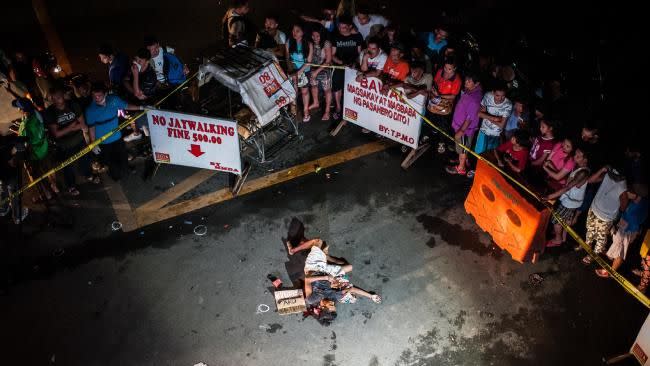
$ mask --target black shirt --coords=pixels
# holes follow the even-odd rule
[[[343,36],[339,34],[335,35],[333,41],[333,46],[336,47],[335,56],[341,60],[344,65],[351,65],[358,61],[359,54],[358,49],[363,43],[363,39],[361,35],[357,33],[358,34],[352,34],[347,36]]]
[[[55,124],[60,128],[65,128],[78,119],[83,116],[83,112],[78,104],[74,102],[66,102],[64,109],[60,110],[54,105],[48,107],[45,114],[46,124],[49,125]],[[72,148],[77,146],[83,142],[83,134],[80,130],[76,130],[55,139],[58,146],[65,148]]]
[[[157,84],[158,82],[156,73],[152,66],[148,66],[146,70],[139,73],[138,83],[141,91],[143,92],[145,96],[150,97],[154,96],[157,90]]]

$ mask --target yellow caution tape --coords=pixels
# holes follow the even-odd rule
[[[78,152],[60,164],[15,192],[1,202],[0,205],[3,205],[7,202],[9,202],[26,191],[35,186],[44,179],[71,164],[94,149],[97,146],[110,137],[110,136],[124,128],[139,118],[146,114],[146,111],[142,111],[137,116],[132,117],[118,125],[117,127],[94,141]],[[157,107],[167,99],[183,87],[194,78],[198,75],[198,71],[175,88],[163,98],[153,105]]]

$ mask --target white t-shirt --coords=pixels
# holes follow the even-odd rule
[[[481,106],[485,106],[488,114],[495,116],[507,118],[509,117],[512,110],[512,104],[510,100],[506,98],[501,104],[495,104],[493,92],[487,92],[484,96],[481,102]],[[492,136],[499,136],[503,129],[499,127],[487,119],[483,119],[482,124],[480,129],[485,135]]]
[[[613,221],[617,217],[620,205],[620,195],[627,190],[627,185],[625,179],[617,182],[610,178],[608,174],[606,174],[595,196],[591,206],[591,209],[596,216],[601,219],[607,221]]]
[[[387,60],[387,55],[381,50],[380,49],[378,55],[374,58],[368,58],[368,69],[369,71],[378,70],[383,70],[385,63]],[[359,56],[359,64],[361,64],[364,56],[365,52],[361,52]]]
[[[412,85],[417,86],[425,86],[426,90],[430,90],[432,87],[433,81],[433,77],[432,75],[428,73],[424,73],[420,79],[421,80],[414,80],[410,74],[409,75],[406,79],[405,82]]]
[[[353,22],[358,31],[362,36],[364,40],[367,38],[370,33],[371,29],[374,25],[378,25],[380,24],[385,27],[389,24],[388,20],[382,16],[373,14],[374,15],[369,15],[369,21],[365,25],[361,25],[358,19],[358,15],[353,18]]]
[[[164,74],[164,68],[163,70],[164,63],[164,59],[163,55],[164,51],[172,54],[174,53],[174,49],[170,47],[165,47],[161,46],[158,54],[156,57],[152,57],[150,62],[154,69],[156,73],[157,79],[160,82],[166,82],[166,77]]]

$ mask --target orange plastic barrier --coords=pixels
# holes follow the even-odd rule
[[[551,215],[550,211],[542,206],[537,206],[528,201],[525,196],[516,189],[497,171],[479,159],[477,166],[472,187],[465,203],[466,211],[474,217],[478,226],[490,234],[497,245],[509,252],[514,260],[521,262],[534,261],[534,254],[543,252],[545,245],[545,232]]]

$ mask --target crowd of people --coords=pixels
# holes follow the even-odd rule
[[[574,226],[586,219],[586,243],[594,246],[595,254],[608,256],[617,270],[628,255],[628,247],[643,233],[648,209],[647,186],[642,149],[635,136],[614,140],[603,133],[613,129],[597,118],[576,122],[567,111],[570,100],[559,77],[549,77],[536,85],[524,85],[511,65],[489,62],[494,59],[484,54],[475,55],[458,41],[450,27],[438,23],[429,31],[418,33],[360,5],[354,9],[325,4],[319,16],[304,15],[284,33],[278,15],[266,15],[261,30],[249,19],[250,5],[247,0],[234,0],[222,20],[221,29],[225,47],[245,45],[269,50],[283,61],[299,95],[294,108],[302,107],[301,120],[308,123],[317,112],[324,121],[341,121],[343,107],[344,67],[357,69],[358,78],[380,78],[385,88],[402,88],[408,97],[423,95],[426,99],[426,118],[454,137],[455,144],[424,122],[420,144],[433,144],[446,163],[445,173],[472,178],[476,162],[461,144],[490,159],[553,204],[564,222]],[[11,79],[24,85],[32,95],[40,95],[44,101],[43,110],[26,98],[18,98],[15,105],[26,113],[19,134],[26,136],[30,147],[29,159],[35,175],[39,175],[117,126],[119,110],[141,110],[184,80],[189,71],[171,47],[162,46],[155,37],[146,37],[141,48],[130,58],[108,45],[100,46],[99,60],[108,66],[108,83],[91,83],[86,79],[74,80],[70,88],[53,84],[44,90],[42,70],[29,74],[21,64],[27,62],[23,53],[17,52],[6,67]],[[102,142],[96,152],[112,179],[118,179],[129,164],[124,143],[138,140],[148,133],[146,125],[134,122],[131,134],[124,137],[118,132]],[[555,219],[551,224],[547,247],[566,245],[567,237],[562,224]],[[97,170],[91,169],[92,159],[81,158],[74,165],[88,181],[98,183]],[[75,172],[72,166],[64,170],[66,193],[76,196]],[[643,260],[640,289],[645,291],[650,281],[650,256]],[[47,195],[58,194],[56,178],[52,177],[42,189]],[[56,153],[51,153],[44,127],[49,131],[49,140],[56,143]],[[607,277],[607,271],[597,270],[598,276]],[[586,256],[582,263],[589,264],[592,257]]]
[[[20,138],[18,142],[3,136],[2,165],[3,199],[17,189],[16,182],[20,170],[17,166],[16,146],[25,141],[29,151],[23,158],[30,177],[37,178],[67,160],[93,142],[118,127],[120,118],[128,118],[127,111],[141,111],[169,93],[173,88],[185,81],[189,69],[174,53],[174,48],[161,45],[154,36],[146,36],[140,49],[131,57],[117,51],[109,43],[98,46],[98,60],[107,66],[107,76],[105,81],[91,81],[85,74],[77,74],[69,78],[56,77],[56,62],[50,57],[34,57],[29,70],[29,57],[21,50],[16,50],[12,57],[3,57],[3,73],[7,89],[17,96],[12,105],[24,113],[16,134]],[[100,174],[107,172],[111,179],[117,181],[129,170],[133,171],[128,162],[137,156],[128,152],[125,143],[141,140],[148,132],[145,118],[141,117],[131,122],[131,133],[125,136],[119,131],[109,136],[92,150],[93,154],[85,154],[62,170],[65,196],[79,196],[78,179],[97,184],[101,183]],[[38,185],[33,202],[49,201],[62,193],[59,189],[57,174],[51,174],[46,181]],[[29,211],[16,201],[4,205],[0,213],[5,216],[11,213],[16,224],[22,222]],[[168,103],[172,108],[175,99],[171,98]]]
[[[578,124],[571,120],[566,107],[569,102],[558,77],[552,77],[526,91],[511,66],[480,62],[472,65],[454,41],[453,32],[446,25],[437,25],[429,32],[417,33],[392,23],[384,16],[372,13],[364,5],[351,10],[331,6],[323,8],[320,17],[300,16],[301,22],[292,25],[289,37],[279,30],[279,18],[273,15],[266,16],[264,29],[257,35],[255,46],[266,48],[286,60],[287,69],[301,98],[303,122],[310,122],[313,111],[320,109],[323,99],[322,120],[341,120],[344,73],[343,66],[358,70],[358,79],[373,77],[382,79],[384,89],[401,87],[409,98],[422,94],[427,98],[426,118],[455,138],[455,145],[424,123],[421,143],[437,142],[437,150],[445,159],[454,151],[445,170],[448,174],[473,177],[475,163],[461,144],[488,158],[550,202],[566,224],[576,225],[582,217],[586,219],[586,243],[593,246],[596,254],[605,255],[613,261],[613,269],[619,269],[627,255],[629,245],[642,233],[648,210],[647,185],[641,145],[633,138],[618,142],[603,139],[604,121],[590,120]],[[250,8],[247,0],[237,0],[224,19],[224,32],[229,46],[251,43],[246,31],[251,25],[246,16]],[[562,223],[553,219],[547,247],[556,247],[568,242]],[[650,280],[650,267],[644,258],[640,289],[645,290]],[[600,269],[595,272],[602,277],[608,277],[607,271]],[[591,264],[591,257],[585,256],[582,263]],[[624,159],[614,159],[620,152]],[[481,61],[491,58],[479,55]]]

